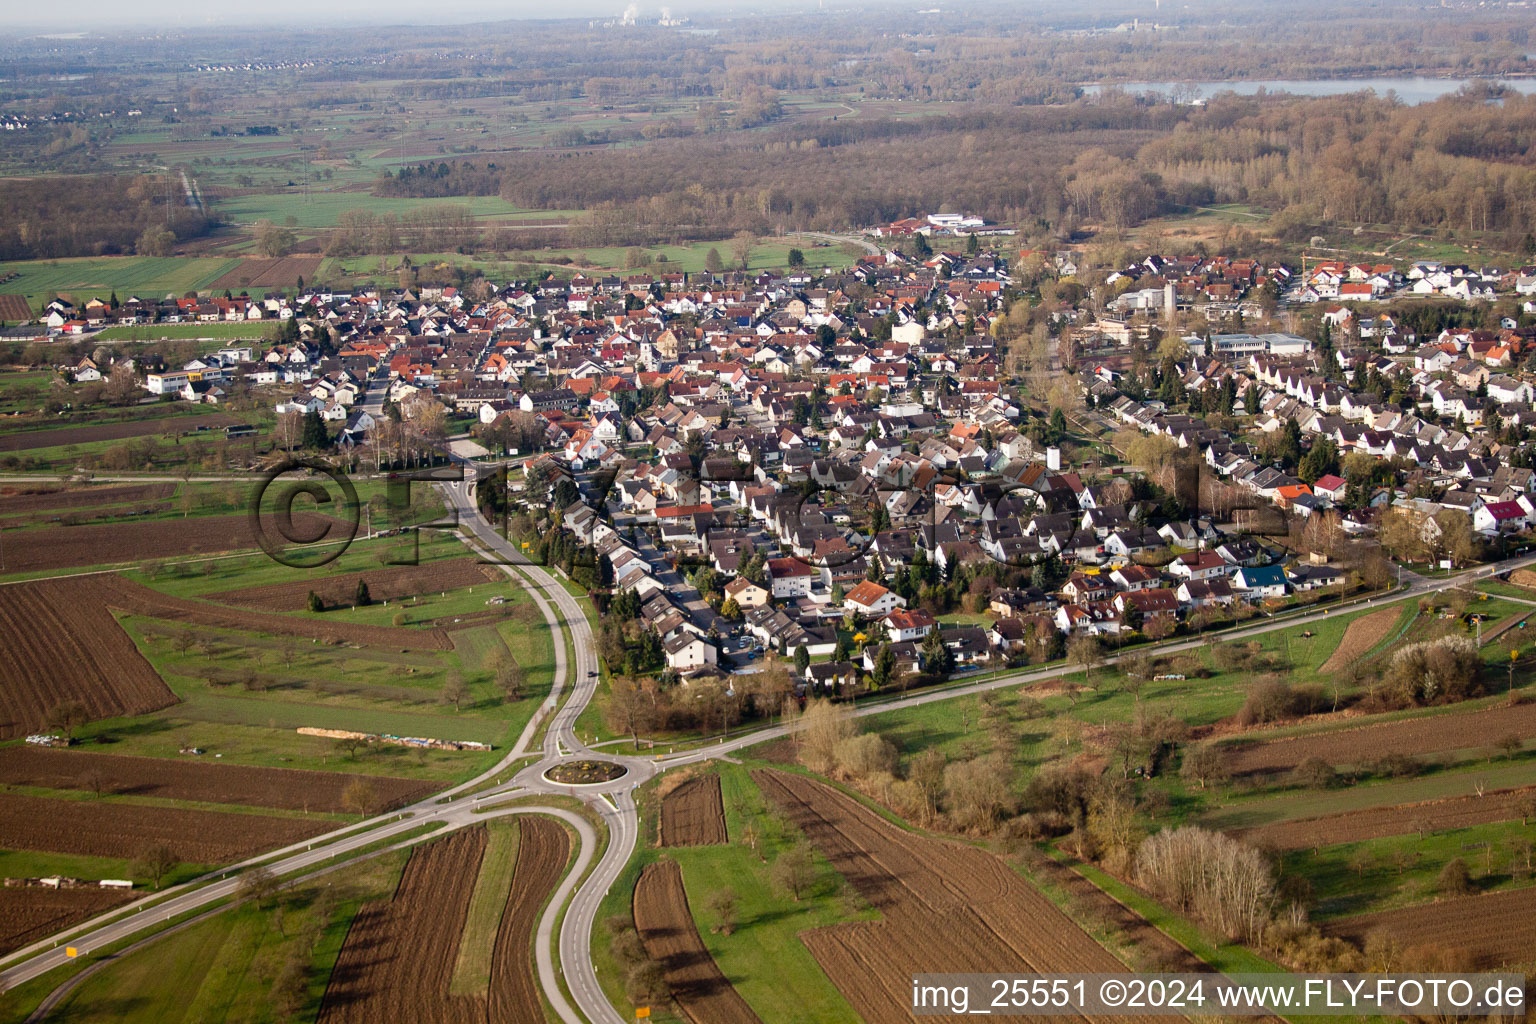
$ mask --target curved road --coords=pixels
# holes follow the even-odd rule
[[[565,1024],[625,1024],[600,989],[589,952],[598,906],[633,854],[640,828],[633,788],[670,767],[707,760],[790,733],[794,726],[774,726],[666,757],[652,758],[596,753],[580,741],[573,726],[594,695],[598,680],[596,654],[589,620],[570,591],[542,567],[531,564],[481,516],[474,500],[473,480],[441,485],[450,507],[478,547],[502,561],[503,571],[529,591],[555,636],[555,676],[551,693],[507,754],[492,769],[443,793],[396,812],[265,855],[120,908],[107,923],[87,922],[1,959],[0,987],[8,989],[67,963],[62,948],[65,940],[87,952],[128,938],[163,921],[238,894],[240,869],[261,862],[283,877],[309,869],[332,869],[325,862],[426,824],[443,824],[432,836],[500,814],[549,813],[572,825],[579,837],[578,856],[539,920],[535,961],[546,998]],[[856,708],[856,716],[871,715],[1055,677],[1072,670],[1058,666],[993,677]],[[1536,563],[1536,553],[1527,555],[1437,579],[1405,573],[1406,585],[1390,595],[1346,607],[1379,606],[1402,601]],[[630,772],[616,781],[594,786],[572,787],[547,782],[543,772],[558,762],[590,756],[623,763]],[[596,854],[599,838],[588,820],[563,809],[536,806],[496,807],[494,801],[554,794],[577,797],[604,822],[609,838],[600,858]],[[1346,608],[1338,607],[1267,620],[1221,635],[1221,639],[1242,638],[1317,621]],[[546,725],[536,761],[505,780],[504,772],[530,753],[531,740]],[[1193,649],[1213,641],[1200,637],[1155,646],[1160,653]],[[566,911],[558,933],[558,961],[550,954],[561,909]],[[492,784],[465,799],[467,790]],[[559,985],[561,973],[570,1002]]]

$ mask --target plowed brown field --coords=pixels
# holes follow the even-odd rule
[[[1423,946],[1464,948],[1473,955],[1478,967],[1486,969],[1504,965],[1524,965],[1536,962],[1536,888],[1529,888],[1444,900],[1431,904],[1342,919],[1323,926],[1326,933],[1363,943],[1372,932],[1380,929],[1394,937],[1406,947]]]
[[[136,805],[100,800],[51,799],[0,793],[0,848],[89,855],[114,858],[132,857],[145,846],[164,843],[184,862],[200,864],[225,863],[240,860],[262,851],[291,844],[335,827],[334,821]]]
[[[398,566],[348,574],[320,576],[310,579],[210,594],[209,598],[230,604],[280,612],[303,610],[307,607],[308,594],[312,591],[330,605],[352,605],[359,581],[367,582],[370,598],[375,601],[388,600],[485,584],[499,578],[495,568],[481,563],[473,558],[460,558],[414,566]]]
[[[1339,646],[1319,668],[1319,674],[1329,674],[1342,670],[1362,656],[1384,638],[1397,622],[1402,608],[1392,605],[1352,620],[1347,628]]]
[[[366,904],[353,921],[327,988],[317,1022],[325,1024],[543,1024],[544,1015],[532,968],[532,938],[538,915],[565,869],[570,842],[564,827],[546,818],[522,819],[516,866],[497,932],[488,996],[449,996],[449,984],[487,839],[483,826],[462,830],[414,850],[392,900]]]
[[[666,794],[662,801],[661,818],[661,845],[671,847],[723,844],[728,841],[722,801],[719,776],[712,774],[688,780]]]
[[[843,924],[804,933],[801,938],[856,1011],[870,1022],[918,1021],[909,1008],[911,975],[924,972],[1125,973],[1126,968],[993,854],[958,843],[907,833],[838,790],[800,775],[766,770],[753,774],[764,794],[799,826],[839,872],[882,913],[882,921]],[[1058,1015],[1034,1020],[1082,1019]],[[1130,1016],[1101,1019],[1152,1021]]]
[[[318,1024],[481,1024],[485,1018],[484,1000],[469,996],[448,996],[448,986],[487,838],[484,827],[463,829],[416,849],[407,863],[392,900],[366,903],[355,917],[336,962],[318,1015]]]
[[[162,500],[170,497],[176,491],[173,483],[152,483],[150,484],[67,489],[43,489],[23,491],[18,488],[7,488],[0,496],[0,514],[16,514],[46,510],[70,510],[98,506]]]
[[[538,916],[563,874],[569,854],[569,837],[564,827],[549,818],[528,816],[520,819],[518,853],[510,890],[497,933],[489,992],[488,1021],[494,1024],[517,1024],[543,1021],[539,990],[533,974],[532,939]]]
[[[14,573],[173,558],[258,548],[245,515],[222,515],[120,523],[56,526],[8,532],[5,548],[5,571]],[[346,528],[339,520],[306,512],[294,514],[293,520],[299,530],[332,539],[346,536]]]
[[[0,708],[0,739],[12,739],[44,727],[49,711],[68,699],[83,702],[89,719],[146,713],[175,703],[176,698],[108,611],[99,577],[89,576],[38,581],[0,586]]]
[[[93,775],[101,777],[103,793],[332,813],[351,810],[342,798],[348,786],[363,779],[374,789],[379,811],[420,800],[439,788],[438,784],[416,780],[290,769],[240,766],[219,763],[91,753],[24,746],[0,748],[0,784],[55,789],[95,789]]]
[[[110,607],[134,614],[221,628],[357,643],[384,648],[428,650],[449,650],[453,648],[451,637],[442,629],[418,629],[357,624],[231,608],[174,597],[134,583],[114,573],[88,577],[103,593],[102,599]]]
[[[176,434],[195,430],[200,426],[221,428],[239,422],[232,417],[224,414],[131,420],[87,426],[18,431],[0,436],[0,453],[76,444],[83,444],[161,434]],[[222,439],[223,435],[209,433],[209,439]]]
[[[1510,733],[1526,737],[1536,733],[1536,702],[1510,706],[1503,703],[1473,712],[1448,710],[1444,713],[1291,737],[1235,743],[1227,747],[1230,768],[1237,774],[1255,774],[1287,771],[1313,755],[1335,764],[1364,765],[1390,753],[1413,755],[1484,747]]]
[[[693,1024],[760,1024],[760,1020],[723,975],[700,937],[689,908],[679,866],[673,861],[659,861],[646,866],[636,884],[633,899],[633,913],[637,931],[649,956],[661,964],[674,999]]]
[[[1279,822],[1243,832],[1248,841],[1282,850],[1301,849],[1359,841],[1417,831],[1418,822],[1426,822],[1436,831],[1520,818],[1518,802],[1532,791],[1528,788],[1507,790],[1420,803],[1365,809],[1318,817]]]
[[[246,258],[209,285],[210,290],[253,288],[285,288],[294,287],[300,277],[311,281],[318,272],[322,260],[321,256],[291,256],[279,258]],[[259,334],[262,330],[260,324],[253,326],[253,332]]]
[[[93,886],[67,889],[29,888],[0,888],[0,955],[4,955],[131,899],[133,894],[121,890],[103,889]]]

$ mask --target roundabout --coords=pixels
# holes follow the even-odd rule
[[[547,781],[562,785],[573,786],[593,786],[606,784],[622,778],[629,773],[629,767],[614,761],[589,759],[560,762],[543,772],[543,776]]]

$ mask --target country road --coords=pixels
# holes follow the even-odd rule
[[[240,871],[260,862],[287,880],[337,866],[336,859],[431,823],[443,826],[427,836],[406,839],[413,844],[500,814],[549,813],[567,822],[577,834],[577,858],[540,919],[534,957],[543,994],[565,1024],[624,1024],[599,985],[589,951],[600,903],[635,851],[640,825],[633,790],[661,771],[718,757],[791,733],[793,726],[771,726],[668,756],[650,758],[595,752],[581,742],[573,726],[594,695],[598,684],[597,660],[590,622],[576,598],[551,572],[531,563],[481,515],[475,501],[475,467],[466,466],[466,479],[437,485],[475,548],[499,561],[504,572],[529,592],[555,637],[555,671],[552,691],[504,757],[478,776],[406,808],[238,864],[127,905],[0,959],[0,987],[10,989],[69,962],[62,951],[66,942],[89,953],[239,894]],[[1536,563],[1536,553],[1438,578],[1403,573],[1404,585],[1391,594],[1339,606],[1271,618],[1219,635],[1221,639],[1238,639],[1315,622],[1357,607],[1381,607]],[[856,707],[855,716],[873,715],[1057,677],[1073,670],[1060,665],[994,676]],[[608,783],[576,787],[548,782],[544,773],[557,763],[594,756],[624,764],[629,773]],[[575,797],[600,819],[608,833],[605,846],[588,820],[567,810],[538,806],[494,807],[497,802],[554,795]],[[1195,637],[1139,648],[1168,654],[1214,643],[1214,637]],[[529,754],[542,730],[536,761],[505,779],[505,773]]]

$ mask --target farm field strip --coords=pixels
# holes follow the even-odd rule
[[[693,1024],[760,1024],[760,1020],[719,969],[700,936],[691,913],[679,866],[673,861],[657,861],[645,867],[637,881],[633,897],[633,912],[636,929],[650,957],[660,963],[673,997]]]
[[[1340,671],[1367,654],[1388,634],[1398,621],[1402,613],[1400,608],[1393,604],[1351,621],[1338,648],[1318,669],[1319,674],[1329,674]]]
[[[87,719],[143,714],[174,704],[176,697],[110,614],[98,576],[63,578],[0,586],[0,647],[8,655],[0,661],[0,739],[12,739],[44,726],[51,710],[65,701],[80,700]]]
[[[1509,733],[1524,736],[1536,734],[1536,702],[1511,705],[1502,703],[1470,712],[1455,711],[1376,723],[1366,721],[1337,729],[1265,740],[1254,736],[1225,745],[1230,766],[1235,774],[1246,775],[1288,770],[1314,755],[1335,764],[1364,764],[1389,753],[1417,755],[1484,746]]]
[[[76,854],[112,858],[128,856],[149,845],[165,844],[183,861],[212,864],[238,861],[267,849],[284,846],[333,829],[334,821],[174,808],[137,806],[120,802],[43,798],[4,793],[0,798],[0,848]]]
[[[543,817],[528,816],[519,820],[516,864],[495,935],[488,990],[482,995],[451,995],[450,988],[477,877],[484,863],[488,837],[484,825],[463,829],[414,849],[391,900],[367,903],[354,919],[329,980],[318,1017],[319,1024],[479,1024],[545,1021],[543,1003],[532,971],[532,939],[538,915],[566,868],[570,840],[563,826]]]
[[[354,600],[359,582],[366,582],[371,600],[382,601],[499,582],[493,572],[474,558],[459,558],[414,565],[381,567],[375,570],[318,577],[201,595],[213,601],[278,612],[301,611],[307,607],[308,594],[313,592],[329,605],[350,605]]]
[[[58,510],[72,511],[83,508],[115,505],[147,501],[160,501],[170,498],[177,488],[174,483],[149,483],[140,485],[128,485],[85,488],[38,488],[34,489],[6,488],[0,491],[0,515],[10,515],[41,511]]]
[[[483,1019],[482,1002],[472,997],[448,996],[450,976],[487,839],[485,828],[463,829],[413,850],[391,900],[366,903],[354,918],[333,970],[319,1011],[318,1024],[379,1024],[409,1021],[425,1024],[466,1024]]]
[[[230,415],[220,413],[209,415],[183,416],[158,419],[130,419],[91,426],[65,427],[15,431],[0,434],[0,453],[5,453],[73,445],[80,445],[163,434],[177,434],[195,430],[199,427],[222,428],[239,422]]]
[[[720,777],[716,773],[687,780],[666,794],[662,799],[661,816],[661,845],[667,847],[719,845],[728,841],[721,791]]]
[[[1407,947],[1443,945],[1449,935],[1471,952],[1479,968],[1536,963],[1536,886],[1519,889],[1437,901],[1430,904],[1341,919],[1325,925],[1326,933],[1363,943],[1374,931],[1386,932]]]
[[[128,892],[91,886],[77,888],[13,887],[0,888],[0,957],[41,938],[108,910],[133,898]]]
[[[543,1021],[542,998],[533,970],[533,937],[539,914],[563,876],[570,854],[570,838],[564,826],[546,816],[520,816],[518,856],[508,897],[501,916],[494,949],[488,1005],[488,1022]]]
[[[368,776],[278,768],[247,767],[214,763],[14,746],[0,749],[0,784],[69,790],[94,788],[93,776],[101,778],[104,792],[147,797],[328,813],[354,810],[345,798],[348,787],[363,781],[373,792],[373,810],[380,811],[421,800],[439,788],[434,783],[383,776]]]
[[[765,796],[793,821],[853,887],[881,912],[883,920],[832,926],[803,934],[804,942],[853,1007],[868,1021],[914,1020],[906,996],[913,973],[977,971],[1008,963],[1031,973],[1125,973],[1124,967],[1036,890],[993,855],[959,843],[907,833],[835,788],[795,774],[766,770],[753,774]],[[1121,1015],[1117,1020],[1151,1020]]]
[[[1281,850],[1292,850],[1357,842],[1418,831],[1421,822],[1430,830],[1439,831],[1520,818],[1519,802],[1533,790],[1527,787],[1477,795],[1343,812],[1332,815],[1286,821],[1253,829],[1241,834],[1248,841]]]
[[[104,603],[126,613],[247,632],[270,633],[326,641],[352,642],[397,650],[452,650],[452,642],[444,630],[370,625],[255,611],[236,610],[213,604],[174,597],[135,583],[118,574],[103,574],[88,578],[105,591]]]
[[[175,558],[258,548],[246,515],[214,515],[117,523],[53,526],[10,532],[7,540],[5,572],[18,573],[131,563],[147,558]],[[293,521],[298,528],[311,532],[324,525],[329,532],[321,534],[321,538],[346,535],[341,521],[308,512],[294,514]]]

